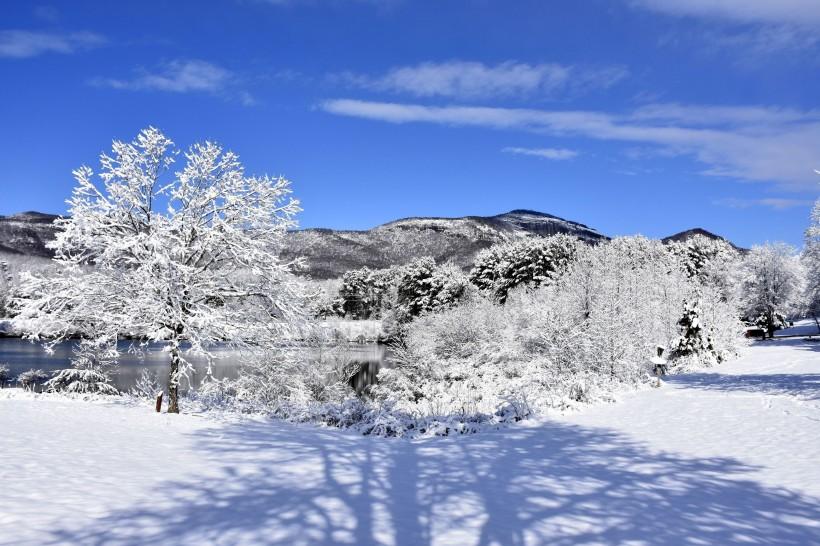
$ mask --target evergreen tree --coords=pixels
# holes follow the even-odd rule
[[[573,237],[561,234],[543,238],[529,238],[493,246],[480,252],[469,275],[470,281],[480,289],[491,292],[500,303],[505,302],[510,291],[517,286],[526,285],[534,288],[544,284],[550,284],[563,274],[576,257],[579,241]]]

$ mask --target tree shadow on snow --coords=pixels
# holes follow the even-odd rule
[[[764,487],[747,475],[756,469],[729,458],[692,458],[656,451],[612,431],[551,422],[483,433],[475,436],[416,441],[363,437],[339,431],[273,422],[247,423],[195,433],[196,448],[213,462],[208,476],[189,475],[162,485],[152,502],[114,512],[74,530],[68,526],[53,531],[53,542],[90,545],[185,544],[378,544],[421,545],[435,543],[498,545],[547,544],[555,545],[640,543],[661,545],[820,544],[820,499],[805,497],[787,490]]]
[[[671,376],[665,379],[667,382],[690,388],[714,391],[742,391],[770,395],[784,395],[793,396],[803,400],[820,400],[820,374],[762,374],[726,375],[714,373],[694,373],[678,376]]]

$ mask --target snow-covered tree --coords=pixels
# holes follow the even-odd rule
[[[383,312],[392,307],[391,290],[394,286],[399,272],[398,268],[372,270],[364,266],[363,268],[346,272],[343,276],[339,291],[339,297],[341,301],[342,314],[351,318],[360,319],[380,318]]]
[[[811,215],[811,222],[809,228],[806,230],[804,251],[801,258],[805,268],[806,278],[806,289],[805,300],[807,312],[816,318],[820,312],[820,198],[815,203]]]
[[[10,302],[11,304],[12,278],[8,263],[5,261],[0,261],[0,318],[11,316]]]
[[[774,331],[784,326],[785,317],[796,311],[800,306],[804,283],[804,270],[793,247],[784,243],[774,243],[753,247],[744,258],[741,269],[741,280],[740,289],[744,318],[749,322],[754,322],[772,337]]]
[[[109,344],[106,338],[82,339],[74,348],[74,357],[72,361],[72,367],[58,371],[45,385],[49,391],[59,392],[104,394],[115,395],[119,393],[111,383],[110,371],[115,367],[118,356],[115,345]]]
[[[697,300],[689,302],[684,301],[684,314],[678,322],[681,331],[681,335],[678,339],[674,347],[674,354],[680,356],[687,356],[694,355],[713,350],[711,339],[705,333],[703,329],[703,321],[699,302]]]
[[[468,282],[466,278],[458,268],[451,264],[446,264],[440,267],[436,265],[433,259],[428,257],[422,257],[402,267],[396,282],[396,313],[400,321],[407,321],[424,313],[451,306],[457,303],[465,292]]]
[[[30,369],[29,371],[23,372],[17,376],[17,380],[23,387],[25,389],[33,390],[36,385],[45,382],[50,376],[50,374],[40,369]]]
[[[155,400],[159,393],[163,392],[157,373],[152,373],[148,368],[143,368],[133,387],[129,392],[132,396],[153,401]]]
[[[579,243],[577,239],[567,235],[559,234],[544,238],[529,238],[518,241],[496,245],[480,252],[476,258],[474,266],[469,275],[470,281],[480,289],[492,292],[501,303],[505,301],[510,290],[521,285],[527,285],[533,288],[553,282],[564,272],[575,257]]]
[[[11,379],[10,370],[9,366],[5,364],[0,364],[0,388],[3,388],[7,382]]]
[[[722,239],[715,239],[697,234],[685,241],[668,243],[667,249],[680,261],[681,266],[690,278],[694,279],[703,286],[708,285],[718,288],[727,300],[734,298],[736,275],[741,256],[739,252],[726,241]]]
[[[183,155],[186,164],[177,172],[170,171],[178,154],[171,140],[154,127],[142,130],[132,143],[114,141],[111,155],[101,154],[99,183],[90,167],[84,166],[73,172],[78,183],[68,203],[70,216],[58,221],[59,232],[52,245],[58,270],[54,276],[28,275],[22,280],[19,321],[34,339],[47,338],[53,343],[78,332],[113,345],[122,335],[162,343],[169,354],[169,412],[179,412],[179,383],[192,369],[185,356],[189,352],[210,356],[209,347],[220,341],[244,349],[274,342],[301,315],[301,285],[290,275],[294,263],[280,260],[277,251],[299,208],[286,179],[246,175],[237,155],[211,142],[194,144]]]

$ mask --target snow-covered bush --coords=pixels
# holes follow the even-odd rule
[[[120,393],[111,383],[110,373],[115,366],[118,355],[115,343],[108,343],[104,340],[96,339],[83,339],[75,347],[73,351],[72,368],[60,370],[44,385],[49,392],[85,393],[116,395]]]
[[[740,296],[743,306],[743,315],[746,321],[756,324],[771,336],[778,329],[785,325],[785,318],[799,310],[804,296],[805,271],[797,255],[796,249],[784,243],[775,243],[753,247],[744,258],[741,268]]]
[[[490,292],[502,303],[506,300],[509,291],[518,286],[527,285],[533,288],[553,282],[564,272],[575,257],[580,241],[576,238],[562,234],[541,238],[528,238],[513,242],[499,244],[479,252],[469,276],[470,281],[480,289]]]
[[[304,420],[310,411],[320,404],[337,404],[356,396],[349,380],[360,370],[358,364],[350,361],[345,350],[347,342],[337,340],[332,331],[318,327],[306,328],[302,339],[297,345],[246,351],[241,354],[241,365],[237,379],[210,385],[211,391],[218,391],[220,396],[232,398],[237,408],[243,411],[259,411],[297,420]]]
[[[35,385],[44,383],[50,376],[50,374],[40,369],[31,369],[22,373],[17,376],[17,382],[25,389],[33,389]]]
[[[5,364],[0,364],[0,388],[3,388],[7,382],[11,379],[10,370],[9,366]]]
[[[155,400],[159,393],[163,392],[163,388],[156,373],[152,373],[148,368],[143,368],[133,387],[130,389],[129,394],[136,398],[150,400]]]
[[[96,369],[69,368],[58,371],[54,377],[45,383],[46,389],[50,392],[85,393],[90,393],[112,395],[116,395],[120,393],[114,386],[110,384],[110,376]]]
[[[186,164],[177,172],[169,171],[178,156],[172,141],[155,128],[147,128],[131,143],[114,141],[111,155],[101,154],[99,177],[86,165],[73,172],[78,183],[69,202],[69,216],[57,221],[59,229],[55,241],[48,246],[55,251],[56,275],[24,275],[20,293],[14,304],[21,310],[15,322],[32,339],[48,338],[51,344],[77,333],[111,340],[126,336],[163,344],[169,353],[169,412],[178,412],[179,383],[192,369],[185,355],[190,353],[212,358],[209,349],[216,343],[227,343],[236,348],[276,344],[305,316],[303,284],[291,274],[297,263],[280,260],[278,250],[289,229],[295,226],[294,216],[300,209],[285,178],[247,176],[237,156],[212,142],[194,144],[183,155]]]

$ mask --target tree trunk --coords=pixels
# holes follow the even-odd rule
[[[169,376],[169,382],[168,389],[169,393],[168,408],[168,413],[180,413],[178,399],[179,393],[178,389],[179,385],[179,376],[180,362],[178,341],[174,339],[171,351],[171,360]]]

